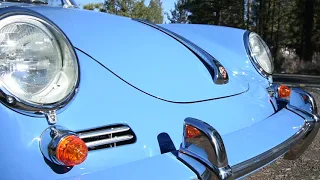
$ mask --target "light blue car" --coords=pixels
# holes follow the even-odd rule
[[[0,139],[1,143],[0,164],[1,179],[33,179],[130,180],[155,180],[198,179],[205,180],[242,178],[281,157],[292,160],[298,158],[307,148],[319,130],[319,118],[315,101],[311,95],[303,90],[276,84],[272,82],[273,61],[268,48],[262,39],[255,33],[238,29],[205,25],[177,24],[156,25],[144,20],[127,18],[92,11],[80,10],[72,0],[46,2],[23,0],[19,2],[2,2],[0,10],[0,67],[1,97],[0,112],[1,124]]]

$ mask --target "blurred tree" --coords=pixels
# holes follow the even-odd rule
[[[223,0],[186,0],[186,2],[180,6],[185,9],[189,12],[188,20],[192,23],[203,24],[213,24],[220,25],[220,17],[222,8]]]
[[[314,22],[313,35],[312,42],[316,42],[314,44],[314,49],[317,54],[316,54],[319,58],[320,56],[320,0],[317,0],[315,3],[315,7]]]
[[[91,3],[84,5],[83,8],[89,10],[95,10],[104,11],[104,4],[102,3]]]
[[[220,21],[219,23],[220,25],[229,26],[241,28],[245,28],[245,21],[244,16],[245,18],[244,10],[245,6],[244,5],[244,0],[221,0],[221,6]]]
[[[131,16],[132,18],[136,18],[147,19],[148,15],[148,9],[145,5],[145,1],[143,0],[142,1],[138,1],[134,4]]]
[[[313,44],[312,39],[314,23],[314,18],[315,0],[307,0],[305,1],[304,18],[304,23],[303,28],[304,32],[304,40],[303,55],[303,59],[306,61],[312,61],[313,53]]]
[[[246,11],[245,9],[246,17],[246,21],[245,19],[246,23],[245,21],[246,29],[250,29],[251,22],[251,18],[250,14],[252,10],[251,11],[251,6],[252,2],[251,1],[253,0],[247,0],[246,5],[246,9],[245,7]]]
[[[106,10],[105,12],[112,14],[117,14],[118,9],[117,6],[117,2],[119,1],[115,0],[105,0],[104,5]]]
[[[145,4],[145,0],[105,0],[105,2],[103,3],[91,3],[83,6],[84,9],[93,10],[98,10],[102,12],[106,12],[111,14],[115,14],[132,18],[137,18],[146,19],[154,23],[163,23],[163,11],[162,2],[159,0],[150,0],[150,2],[148,8]]]
[[[166,13],[167,18],[170,22],[171,23],[188,23],[188,11],[182,7],[186,2],[186,0],[178,0],[178,1],[174,3],[174,9],[172,10],[170,10],[170,14],[168,13]]]
[[[220,25],[241,28],[245,28],[249,30],[257,32],[266,42],[270,48],[274,57],[280,57],[284,51],[288,52],[304,62],[315,60],[315,55],[320,62],[320,0],[177,0],[175,7],[168,16],[171,23],[183,23],[187,22],[191,23],[208,24]],[[181,12],[183,12],[184,21],[179,20]],[[281,58],[276,60],[276,64],[282,64]]]
[[[227,26],[240,27],[244,28],[245,24],[244,13],[245,9],[243,0],[178,0],[175,4],[175,9],[170,11],[171,15],[168,19],[173,23],[181,21],[186,22],[188,21],[192,23],[207,24],[211,24],[222,25]],[[179,18],[183,18],[180,21]]]
[[[150,0],[148,7],[147,16],[147,20],[151,21],[152,22],[157,24],[162,23],[163,23],[163,11],[162,2],[159,0]]]

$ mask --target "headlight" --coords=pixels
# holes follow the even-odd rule
[[[48,108],[52,108],[69,98],[71,94],[75,91],[78,81],[78,65],[76,56],[73,48],[68,40],[60,30],[53,25],[39,18],[29,15],[11,15],[0,20],[0,82],[2,93],[12,96],[15,100],[32,107]]]
[[[255,33],[253,33],[251,32],[247,38],[248,38],[247,42],[245,42],[248,49],[248,52],[251,57],[251,59],[253,62],[253,63],[260,73],[265,76],[272,74],[274,67],[273,63],[273,59],[269,49],[265,42],[264,42],[260,36]]]

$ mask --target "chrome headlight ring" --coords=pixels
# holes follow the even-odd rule
[[[78,59],[72,44],[65,34],[52,22],[38,13],[22,8],[6,8],[0,17],[0,100],[5,105],[20,113],[33,116],[51,116],[55,118],[55,112],[66,106],[78,91],[80,73]]]
[[[268,78],[273,73],[274,67],[273,59],[270,51],[269,48],[263,40],[258,34],[248,31],[247,30],[244,34],[244,45],[247,53],[253,65],[256,69],[263,77]]]

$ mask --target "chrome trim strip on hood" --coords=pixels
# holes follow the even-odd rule
[[[183,37],[165,28],[152,23],[146,20],[138,19],[132,19],[134,20],[141,23],[145,24],[158,30],[168,35],[176,40],[191,51],[194,54],[198,57],[208,70],[211,75],[213,80],[215,84],[224,84],[228,83],[228,74],[226,70],[222,65],[221,63],[208,53],[204,50],[195,44]]]

